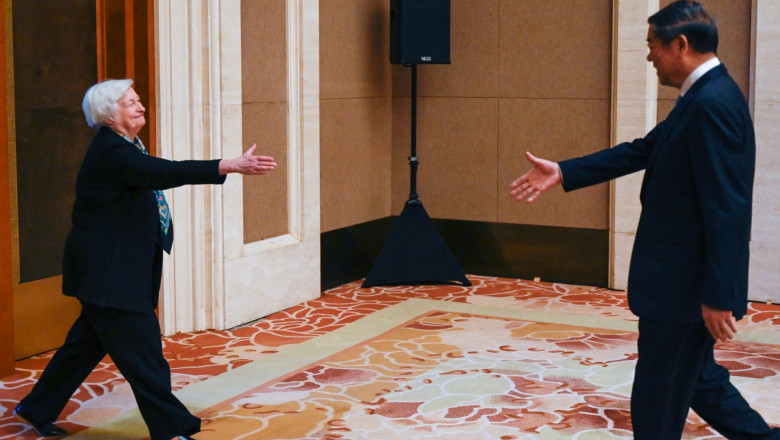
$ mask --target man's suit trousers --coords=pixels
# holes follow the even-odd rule
[[[771,429],[759,414],[751,408],[739,392],[730,382],[728,370],[715,362],[714,355],[715,341],[703,323],[685,324],[658,321],[639,318],[638,358],[631,400],[631,415],[635,440],[675,440],[681,438],[688,412],[691,408],[712,427],[725,437],[732,440],[780,440],[780,429]]]

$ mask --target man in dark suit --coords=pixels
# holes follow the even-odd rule
[[[83,160],[76,183],[76,199],[72,214],[72,228],[66,240],[63,262],[63,294],[78,298],[82,305],[82,312],[32,390],[16,407],[16,415],[31,425],[40,436],[63,436],[67,433],[53,423],[82,382],[107,353],[130,385],[153,440],[186,439],[200,431],[200,419],[192,415],[172,393],[169,366],[162,353],[159,322],[155,313],[161,281],[163,251],[170,253],[173,239],[173,227],[170,210],[161,190],[191,184],[222,184],[228,173],[265,174],[277,166],[272,157],[253,155],[255,145],[239,158],[222,160],[188,161],[171,161],[150,156],[137,134],[145,124],[145,109],[132,87],[132,80],[107,80],[92,86],[85,95],[83,106],[87,122],[98,131]]]
[[[671,440],[680,439],[690,407],[715,429],[729,439],[780,439],[780,428],[771,429],[730,383],[728,371],[714,361],[714,342],[731,339],[737,330],[736,323],[746,312],[755,142],[751,116],[743,95],[716,56],[718,38],[716,24],[699,3],[678,0],[648,18],[648,61],[653,63],[661,84],[680,89],[680,98],[668,117],[642,138],[582,157],[556,163],[525,154],[534,168],[511,184],[511,196],[533,202],[542,193],[561,182],[567,192],[645,169],[640,196],[642,208],[633,250],[627,288],[630,310],[639,317],[638,359],[631,399],[632,422],[635,439]]]

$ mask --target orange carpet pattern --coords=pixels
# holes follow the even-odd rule
[[[366,415],[377,414],[424,430],[440,424],[468,420],[475,429],[501,431],[503,426],[520,433],[550,425],[565,429],[565,424],[584,418],[595,418],[591,424],[613,430],[618,437],[629,432],[626,393],[586,398],[581,383],[557,383],[526,377],[496,365],[481,368],[471,363],[451,372],[440,363],[417,355],[429,368],[413,376],[427,384],[441,400],[435,411],[426,412],[423,402],[404,390],[394,373],[376,370],[382,363],[366,360],[364,350],[377,351],[372,345],[382,338],[340,353],[340,359],[329,359],[268,383],[259,383],[249,392],[204,411],[204,431],[199,438],[305,438],[279,434],[297,426],[295,417],[276,417],[294,413],[289,401],[273,403],[282,406],[258,410],[250,395],[312,386],[327,394],[331,402],[348,387],[357,389],[353,406],[342,406],[327,419],[336,425],[326,427],[318,438],[363,438],[363,434],[354,432],[345,436],[341,424],[350,409],[365,429],[376,421],[364,421]],[[171,366],[175,390],[200,382],[273,354],[287,347],[330,333],[372,313],[413,298],[417,298],[617,320],[636,321],[627,308],[625,293],[604,289],[489,277],[469,276],[474,286],[412,286],[361,288],[358,281],[324,292],[322,297],[233,330],[180,334],[165,339],[164,349]],[[461,331],[464,325],[518,329],[492,355],[512,359],[517,344],[536,338],[527,351],[539,350],[541,338],[553,347],[537,351],[539,365],[548,365],[563,354],[573,359],[582,347],[590,353],[609,353],[608,359],[577,359],[577,363],[586,367],[631,360],[635,349],[635,334],[628,332],[592,332],[574,328],[552,336],[539,331],[538,324],[494,318],[435,313],[421,316],[414,322],[394,330],[413,340],[423,341],[435,336],[439,359],[446,359],[446,353],[469,338],[442,343],[444,335]],[[76,393],[57,423],[71,434],[99,424],[135,406],[130,388],[108,359],[104,360]],[[735,380],[751,378],[750,387],[760,388],[763,380],[776,394],[780,389],[780,337],[773,343],[734,342],[717,344],[717,358],[730,369]],[[0,439],[36,439],[36,434],[11,416],[16,402],[27,393],[53,353],[48,353],[18,362],[17,374],[0,381]],[[498,387],[489,397],[490,402],[445,405],[450,394],[437,385],[442,377],[457,373],[470,378],[472,372],[496,369],[503,385],[512,382],[514,391]],[[780,306],[751,303],[748,315],[740,323],[740,332],[780,333]],[[276,433],[269,437],[246,433],[225,437],[219,424],[229,425],[233,417],[252,417],[259,428],[275,424]],[[748,389],[748,400],[761,407],[762,414],[773,423],[780,422],[780,403],[763,395],[761,389]],[[720,438],[693,415],[686,426],[686,439]],[[558,387],[572,394],[552,402],[532,399],[539,389],[548,392]],[[552,419],[542,410],[550,405],[569,413]],[[406,367],[417,364],[408,360],[391,363]],[[406,351],[390,350],[382,356],[395,356]],[[405,393],[404,399],[387,400]],[[493,438],[520,438],[501,435]],[[511,343],[511,351],[501,351]],[[363,358],[360,368],[352,368]]]

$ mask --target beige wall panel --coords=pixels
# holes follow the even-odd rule
[[[752,0],[708,0],[703,2],[705,8],[715,19],[717,23],[719,36],[718,57],[724,63],[733,79],[737,82],[743,93],[747,98],[749,89],[750,71],[751,20]],[[679,94],[678,89],[662,86],[659,90],[659,99],[675,99]],[[659,4],[663,7],[673,2],[672,0],[661,0]],[[659,119],[669,113],[661,113],[659,105]]]
[[[418,96],[496,97],[498,93],[499,27],[499,0],[451,0],[451,10],[450,42],[451,64],[437,65],[421,65],[418,69]],[[409,78],[411,73],[405,72]],[[410,96],[409,92],[404,96]]]
[[[255,143],[259,146],[254,154],[272,155],[279,165],[276,171],[266,177],[243,177],[244,222],[244,241],[248,243],[288,233],[287,178],[287,91],[286,0],[269,0],[265,1],[243,0],[241,4],[242,24],[242,122],[244,149]]]
[[[320,2],[320,85],[321,99],[369,97],[391,96],[391,70],[389,60],[389,0],[325,0]]]
[[[411,97],[411,67],[397,64],[392,64],[392,92],[394,97]],[[425,71],[437,67],[434,65],[427,65],[419,66],[418,64],[418,98],[422,95],[420,88],[430,89],[430,87],[419,78],[421,71]],[[425,82],[430,81],[432,75],[426,75],[426,78]],[[434,82],[437,78],[433,78]]]
[[[732,78],[736,81],[746,98],[749,93],[751,45],[752,7],[752,0],[709,0],[704,3],[709,12],[714,16],[718,24],[719,40],[718,55],[729,71]]]
[[[273,102],[286,101],[287,97],[286,82],[287,68],[286,49],[286,0],[241,0],[242,32],[242,98],[244,102]]]
[[[374,98],[327,100],[321,101],[321,153],[321,231],[325,232],[336,229],[390,216],[391,170],[391,97]]]
[[[497,134],[495,122],[498,116],[498,101],[494,98],[423,98],[418,101],[418,116],[423,123],[418,123],[417,152],[420,163],[418,170],[418,193],[430,217],[463,220],[495,222],[496,218],[496,196]],[[399,214],[409,194],[409,173],[408,158],[412,141],[407,137],[395,139],[393,156],[394,168],[400,177],[399,186],[404,189],[394,194],[392,210],[394,214]]]
[[[502,0],[500,4],[499,67],[499,93],[501,97],[546,98],[609,99],[611,91],[612,0]]]
[[[498,222],[583,228],[608,229],[609,195],[607,184],[602,184],[565,194],[560,186],[550,190],[536,203],[517,202],[508,195],[508,187],[511,182],[529,170],[530,166],[524,156],[524,151],[529,151],[538,157],[556,161],[579,156],[610,147],[610,104],[608,100],[571,100],[501,99],[499,110],[498,191]]]
[[[287,154],[287,103],[260,103],[243,105],[243,134],[244,150],[256,142],[257,146],[254,155],[269,155],[275,158],[278,165],[274,172],[261,176],[243,176],[244,233],[245,244],[289,233],[287,195],[288,191]],[[228,178],[240,178],[236,176]]]

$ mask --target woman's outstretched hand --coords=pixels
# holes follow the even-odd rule
[[[560,168],[557,163],[543,159],[537,158],[527,151],[525,155],[528,160],[534,167],[525,174],[511,183],[510,188],[510,195],[518,201],[526,200],[529,203],[534,201],[543,193],[561,182],[562,180]]]
[[[242,155],[233,159],[224,159],[219,162],[219,174],[238,173],[245,175],[251,175],[266,174],[275,169],[277,165],[273,157],[268,156],[252,155],[256,148],[256,144],[254,144]]]

